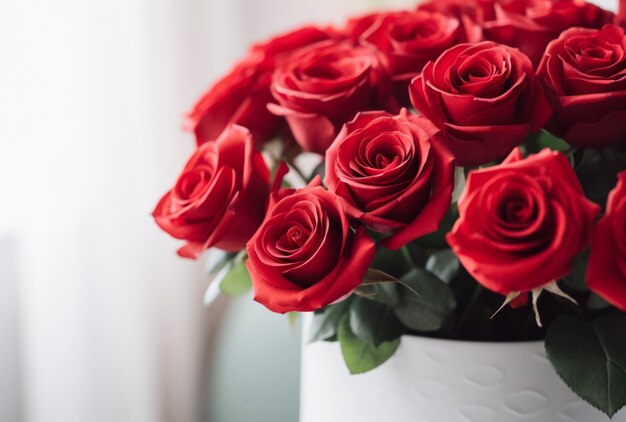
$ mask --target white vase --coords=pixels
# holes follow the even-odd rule
[[[350,375],[343,361],[338,343],[318,342],[303,346],[300,422],[517,422],[585,422],[610,421],[608,417],[575,396],[557,375],[545,357],[543,342],[493,343],[469,342],[433,339],[413,336],[404,336],[396,353],[380,367],[362,375]],[[622,409],[612,420],[616,422],[626,422],[626,410]]]

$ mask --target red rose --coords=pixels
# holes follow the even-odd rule
[[[382,16],[388,14],[385,12],[376,12],[368,14],[351,18],[347,20],[345,27],[343,31],[346,37],[350,38],[353,42],[357,43],[362,35]]]
[[[591,244],[591,249],[586,276],[586,281],[590,289],[598,294],[615,306],[626,312],[626,172],[621,172],[618,177],[618,182],[615,188],[609,194],[605,216],[598,222]]]
[[[485,38],[494,41],[516,47],[529,56],[534,65],[538,64],[548,43],[559,36],[563,30],[573,27],[598,28],[613,21],[614,14],[592,4],[579,0],[559,0],[555,1],[545,0],[483,0],[479,2],[483,10],[484,18],[483,31]]]
[[[260,153],[255,150],[251,134],[247,129],[236,125],[229,125],[216,141],[200,145],[188,162],[172,190],[166,193],[153,211],[153,216],[157,224],[165,231],[176,238],[188,241],[178,252],[183,257],[196,258],[205,250],[213,246],[228,251],[239,251],[256,230],[263,219],[269,192],[269,171]]]
[[[347,42],[328,41],[315,44],[291,57],[289,61],[275,71],[271,88],[273,96],[279,104],[268,104],[269,109],[275,114],[286,117],[295,139],[304,150],[323,154],[332,142],[342,125],[360,111],[375,109],[388,109],[395,111],[398,107],[391,101],[389,81],[385,81],[375,53],[365,47],[357,47]]]
[[[375,254],[375,245],[362,226],[353,231],[343,210],[342,204],[337,196],[322,189],[319,178],[306,188],[298,190],[286,189],[273,194],[266,218],[257,232],[247,244],[248,259],[247,266],[252,279],[255,295],[254,299],[273,311],[283,313],[293,311],[314,311],[343,298],[355,289],[360,283]]]
[[[576,176],[564,154],[546,150],[522,160],[518,149],[503,164],[471,172],[467,180],[466,188],[458,203],[460,216],[446,239],[469,273],[480,283],[490,290],[506,295],[513,292],[523,292],[544,286],[568,274],[571,270],[572,258],[583,250],[588,244],[599,207],[585,198],[583,191]]]
[[[434,60],[445,50],[461,42],[476,41],[467,39],[467,36],[456,17],[446,16],[440,13],[421,10],[422,11],[402,11],[379,14],[368,29],[361,34],[360,40],[364,45],[372,47],[381,53],[382,63],[394,82],[396,95],[403,104],[408,105],[408,95],[407,90],[408,84],[422,69],[429,60]]]
[[[346,124],[328,151],[326,157],[326,182],[330,191],[340,196],[344,201],[348,214],[359,219],[376,231],[393,234],[380,243],[387,248],[396,249],[421,236],[436,231],[442,218],[450,207],[454,180],[453,156],[441,145],[437,129],[427,119],[408,113],[404,108],[399,116],[393,116],[383,112],[367,112],[358,114],[354,120]]]
[[[475,43],[483,39],[481,26],[483,19],[482,10],[474,0],[431,0],[420,5],[417,10],[436,12],[456,18],[460,23],[462,30],[464,34],[465,42]]]
[[[446,143],[460,166],[480,165],[503,157],[524,140],[529,132],[539,130],[549,117],[550,111],[539,84],[534,75],[534,69],[528,58],[516,49],[491,42],[483,42],[476,44],[461,44],[446,51],[434,62],[429,62],[424,68],[422,73],[413,80],[410,86],[411,102],[420,113],[431,120],[444,132]]]
[[[233,67],[231,71],[212,86],[200,99],[189,114],[190,123],[196,134],[198,144],[215,139],[229,123],[236,123],[250,129],[256,142],[261,143],[274,136],[281,119],[268,112],[266,105],[272,98],[269,88],[271,81],[271,74],[276,65],[286,60],[291,52],[307,45],[336,36],[332,31],[311,26],[307,26],[271,39],[267,42],[255,45],[250,50],[246,58]]]
[[[553,114],[546,128],[571,144],[584,147],[603,147],[626,142],[626,37],[622,28],[614,25],[607,25],[600,30],[573,28],[563,32],[559,38],[550,43],[538,70],[538,74],[544,81],[547,88],[548,97],[553,107]]]

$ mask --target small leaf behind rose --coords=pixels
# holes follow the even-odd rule
[[[376,347],[361,340],[352,331],[350,325],[349,315],[344,315],[341,319],[339,323],[337,335],[343,357],[351,374],[360,374],[371,370],[381,365],[393,355],[399,346],[400,338],[391,341],[383,342]]]
[[[395,283],[400,281],[397,278],[382,271],[377,269],[368,268],[361,284],[367,284],[388,283]]]
[[[390,307],[378,302],[357,297],[352,302],[350,306],[349,315],[350,326],[351,330],[360,340],[376,347],[385,341],[394,340],[403,334],[404,328],[399,321]]]
[[[317,341],[336,341],[337,329],[339,321],[343,315],[348,313],[350,301],[353,299],[349,298],[336,304],[327,306],[320,310],[314,312],[309,333],[309,343]]]
[[[249,291],[252,286],[250,275],[245,265],[245,259],[241,259],[237,262],[236,262],[221,281],[219,285],[221,293],[231,296],[239,296]]]
[[[456,203],[453,203],[448,211],[444,216],[441,222],[440,222],[438,230],[430,234],[420,237],[413,242],[423,247],[429,249],[444,249],[449,247],[446,240],[446,235],[452,228],[458,216],[458,208]]]
[[[545,148],[563,152],[568,150],[570,147],[564,140],[553,135],[545,130],[541,130],[540,132],[530,134],[525,141],[523,146],[526,151],[526,155],[538,152]]]
[[[546,334],[545,346],[548,358],[563,381],[581,398],[611,417],[626,405],[626,326],[626,314],[603,315],[590,323],[568,315],[561,316],[552,322]]]
[[[434,253],[427,260],[425,268],[447,284],[449,284],[456,275],[460,267],[460,263],[454,252],[450,249],[444,249],[444,250]]]
[[[573,259],[572,264],[572,271],[567,276],[563,277],[564,282],[570,287],[578,291],[583,291],[588,290],[585,279],[589,253],[588,252],[578,255]]]
[[[372,283],[362,284],[356,289],[355,294],[358,296],[387,305],[392,307],[396,305],[398,301],[398,294],[396,285],[391,282],[386,282],[384,283]]]
[[[403,283],[420,293],[420,298],[410,293],[400,294],[399,303],[394,309],[396,315],[404,325],[414,330],[428,332],[437,331],[443,327],[456,308],[456,300],[453,292],[450,287],[433,274],[421,268],[416,268],[401,278]]]

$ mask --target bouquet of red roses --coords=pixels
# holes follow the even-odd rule
[[[212,268],[219,273],[209,290],[240,293],[253,286],[255,300],[278,313],[315,311],[311,340],[339,341],[351,373],[373,369],[394,353],[404,333],[446,338],[507,341],[545,338],[548,356],[559,375],[581,397],[611,416],[626,404],[626,130],[626,40],[624,18],[580,0],[535,1],[531,0],[437,0],[412,10],[384,11],[350,19],[341,27],[306,26],[252,46],[245,57],[203,95],[188,116],[198,145],[172,189],[163,196],[153,213],[156,223],[173,237],[186,241],[177,253],[193,259],[212,247],[225,252]],[[348,353],[355,344],[368,353]]]

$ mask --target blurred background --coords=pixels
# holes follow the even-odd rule
[[[0,301],[0,422],[247,422],[254,421],[293,422],[297,420],[300,334],[283,316],[270,314],[248,298],[219,302],[209,310],[201,304],[208,281],[200,263],[179,259],[175,254],[178,243],[157,229],[150,217],[151,208],[171,184],[195,145],[191,134],[182,131],[183,115],[214,79],[229,68],[251,42],[307,22],[334,22],[379,7],[415,5],[416,1],[332,0],[6,0],[0,1]]]

